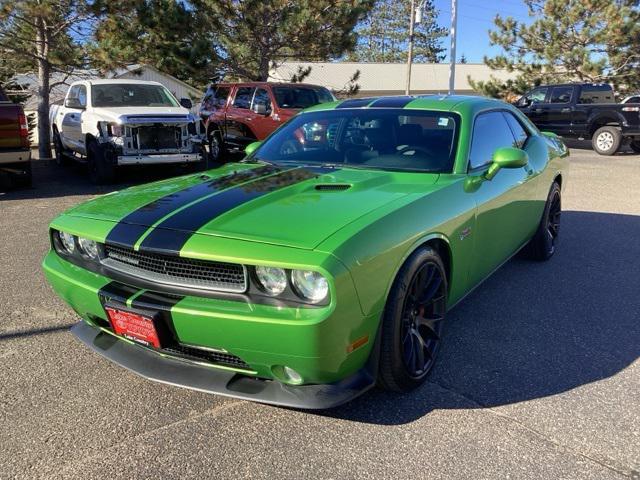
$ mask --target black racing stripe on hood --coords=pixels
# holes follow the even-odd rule
[[[153,223],[154,224],[177,209],[182,207],[207,195],[233,187],[253,179],[279,172],[281,168],[271,165],[260,167],[229,174],[218,178],[188,187],[160,198],[141,207],[123,218],[111,229],[106,238],[106,243],[114,245],[132,248]]]
[[[375,100],[371,98],[358,98],[346,100],[339,104],[335,107],[336,109],[355,108],[362,108],[367,106]]]
[[[372,103],[369,107],[374,108],[402,108],[415,99],[414,97],[410,96],[399,96],[395,97],[384,97],[377,100]]]
[[[318,167],[313,169],[300,168],[286,171],[239,186],[209,197],[182,210],[159,224],[140,244],[140,250],[145,251],[166,253],[178,255],[183,246],[195,232],[216,218],[248,202],[275,191],[319,176],[323,173],[335,171],[334,169]]]

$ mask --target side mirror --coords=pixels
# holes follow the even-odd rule
[[[526,97],[522,97],[517,101],[516,105],[519,107],[523,107],[524,108],[528,107],[531,103],[531,101]]]
[[[488,180],[494,178],[498,171],[504,168],[520,168],[526,166],[529,160],[528,155],[524,150],[512,147],[504,147],[496,150],[493,155],[492,162],[484,176]]]
[[[72,98],[69,98],[65,99],[64,105],[66,108],[79,109],[85,109],[85,106],[81,104],[80,100],[77,98],[70,97]]]
[[[261,144],[263,142],[258,141],[248,144],[245,148],[245,154],[248,156],[252,154]]]
[[[179,104],[186,109],[190,110],[193,108],[193,104],[192,101],[188,98],[181,98]]]
[[[261,103],[257,103],[253,105],[253,110],[256,114],[265,116],[266,114],[267,116],[267,108],[265,104]]]

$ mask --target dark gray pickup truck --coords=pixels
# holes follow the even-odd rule
[[[611,155],[617,152],[623,142],[629,142],[630,146],[635,152],[640,153],[640,104],[627,103],[621,104],[615,102],[612,86],[605,84],[584,84],[564,84],[539,86],[522,96],[515,105],[532,120],[537,127],[544,131],[549,131],[561,136],[583,139],[591,139],[594,150],[601,155]]]

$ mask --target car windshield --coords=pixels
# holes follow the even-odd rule
[[[280,108],[302,109],[322,103],[327,103],[335,100],[332,94],[326,88],[318,87],[274,87],[273,92],[277,103]]]
[[[348,166],[354,168],[431,172],[451,172],[457,148],[459,117],[456,113],[435,111],[373,108],[369,109],[341,109],[304,113],[295,117],[269,137],[247,160],[256,159],[278,164],[323,165]]]
[[[160,85],[113,83],[115,84],[107,84],[93,85],[91,94],[92,104],[95,107],[178,107],[179,105],[173,96],[167,89]]]

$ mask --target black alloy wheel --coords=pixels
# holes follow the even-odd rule
[[[408,259],[400,270],[391,289],[383,317],[381,330],[378,384],[384,389],[403,392],[413,389],[423,383],[434,363],[442,341],[447,301],[448,284],[444,265],[438,253],[432,247],[424,246],[416,250]]]
[[[439,349],[445,312],[445,297],[443,273],[435,263],[428,262],[423,264],[414,277],[409,288],[405,301],[402,318],[401,336],[402,346],[402,356],[405,368],[411,377],[415,379],[421,379],[428,373],[434,362]]]

